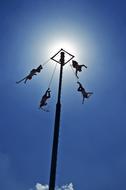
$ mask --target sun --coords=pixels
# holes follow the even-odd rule
[[[79,39],[78,41],[75,37],[73,38],[72,36],[68,35],[62,35],[64,34],[58,35],[58,34],[50,38],[48,38],[48,42],[46,44],[46,52],[48,52],[48,53],[47,57],[51,57],[55,54],[61,49],[63,49],[76,57],[77,56],[79,56],[80,52],[80,44],[78,43]]]
[[[62,48],[63,49],[67,51],[72,54],[75,54],[76,52],[76,50],[74,44],[73,44],[67,40],[63,39],[61,40],[60,40],[56,42],[52,42],[51,47],[52,45],[51,50],[52,48],[52,53],[54,54]]]
[[[49,76],[52,73],[55,66],[55,62],[50,58],[52,57],[58,52],[62,49],[74,56],[73,60],[77,61],[80,64],[84,64],[86,65],[88,58],[91,57],[91,51],[89,51],[89,47],[88,38],[86,34],[82,33],[83,32],[78,29],[77,31],[77,27],[64,27],[67,29],[62,28],[62,26],[57,28],[59,29],[57,30],[56,28],[58,27],[53,28],[55,27],[49,28],[49,29],[45,35],[39,41],[40,45],[39,52],[40,56],[41,54],[43,55],[42,59],[45,60],[50,60],[48,66],[48,70],[50,71]],[[64,65],[64,74],[67,79],[71,77],[71,72],[74,78],[75,76],[71,67],[72,63],[72,59],[71,61]],[[65,55],[65,61],[66,59],[68,60],[69,58],[66,52]],[[57,64],[56,73],[59,68],[61,64]],[[60,59],[60,53],[57,58],[59,61]],[[43,45],[43,46],[41,45],[42,43]]]
[[[59,38],[59,41],[54,42],[56,43],[52,42],[51,44],[52,48],[51,46],[51,53],[50,53],[52,56],[56,54],[58,51],[62,49],[65,50],[65,62],[69,61],[72,57],[72,56],[75,57],[77,51],[75,47],[77,46],[73,45],[75,44],[65,39],[60,40]],[[55,57],[55,58],[58,62],[60,60],[60,56],[61,56],[59,52]],[[65,68],[66,68],[68,64],[65,64]]]
[[[60,64],[56,63],[55,61],[51,60],[51,56],[52,57],[58,52],[62,49],[74,56],[74,59],[76,59],[77,52],[78,54],[77,47],[78,47],[76,42],[74,41],[76,40],[71,40],[71,39],[65,36],[66,37],[60,36],[62,37],[58,36],[60,37],[57,36],[57,38],[49,39],[49,37],[46,45],[45,47],[46,51],[46,53],[45,51],[46,57],[50,58],[49,64],[47,66],[49,71],[48,72],[48,76],[52,76],[52,74],[54,70],[56,64],[57,64],[54,77],[53,76],[53,80],[55,80],[59,74]],[[75,77],[71,68],[72,62],[72,60],[65,64],[64,67],[63,71],[64,70],[63,74],[64,78],[64,84],[65,82],[65,81],[69,81],[69,78],[71,78]],[[65,62],[66,62],[72,57],[66,53],[65,54]],[[60,52],[55,58],[58,62],[60,59],[60,54],[61,56]]]

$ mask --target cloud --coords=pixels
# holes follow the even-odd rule
[[[70,184],[64,185],[60,187],[56,187],[56,190],[74,190],[73,185],[71,182]],[[35,187],[36,187],[36,190],[48,190],[49,188],[49,186],[47,185],[43,185],[39,183],[37,183]]]
[[[48,185],[42,185],[39,183],[37,183],[36,186],[36,190],[48,190]]]
[[[62,186],[61,188],[57,188],[57,190],[74,190],[73,185],[71,182],[70,184]]]

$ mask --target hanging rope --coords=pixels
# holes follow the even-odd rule
[[[47,60],[45,62],[44,61],[42,65],[39,65],[39,67],[37,69],[33,69],[30,71],[30,74],[27,75],[27,76],[20,80],[19,81],[16,81],[17,84],[18,84],[28,78],[29,79],[28,77],[30,76],[32,79],[33,75],[36,75],[36,72],[40,72],[42,68],[43,69],[43,66],[45,66],[50,61],[50,59]],[[31,74],[31,72],[33,72],[33,70],[34,70],[34,74]],[[39,64],[42,63],[42,61],[39,62]],[[39,69],[39,71],[37,71],[37,69]],[[35,71],[36,70],[36,71]],[[31,80],[31,79],[30,79]],[[27,81],[27,80],[26,81]]]
[[[51,78],[49,82],[48,88],[42,98],[41,102],[40,103],[40,107],[39,108],[46,112],[50,112],[49,111],[48,107],[44,108],[42,107],[46,105],[47,105],[46,100],[51,97],[50,94],[51,90],[50,92],[50,87],[55,73],[57,64],[56,62],[52,75]],[[44,100],[44,104],[43,102]],[[48,93],[48,94],[47,95],[47,93]]]
[[[50,80],[48,88],[50,88],[54,75],[56,70],[57,64],[56,62],[52,75],[52,76]]]
[[[47,61],[43,62],[42,67],[46,65],[50,60],[49,58]],[[40,64],[42,62],[41,60]]]
[[[38,64],[41,64],[43,68],[51,59],[47,59],[49,60],[46,60],[44,63],[43,60],[39,61]]]

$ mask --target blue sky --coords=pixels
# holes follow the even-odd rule
[[[34,189],[37,183],[44,184],[48,184],[49,180],[49,175],[53,130],[55,107],[57,95],[58,75],[59,71],[58,67],[51,87],[52,93],[52,97],[49,103],[50,113],[41,112],[38,108],[39,101],[48,86],[52,71],[55,64],[51,60],[39,75],[35,77],[25,85],[24,84],[16,85],[15,81],[21,78],[25,75],[32,69],[45,61],[52,56],[53,46],[59,41],[66,41],[70,43],[76,51],[74,52],[76,60],[80,63],[88,66],[88,69],[79,74],[80,80],[88,91],[94,91],[94,95],[83,105],[81,103],[81,96],[77,90],[77,86],[76,81],[70,67],[65,65],[64,70],[62,96],[62,111],[58,162],[56,186],[60,186],[72,183],[75,190],[109,190],[126,189],[126,140],[125,136],[126,132],[126,103],[125,105],[126,89],[125,81],[126,73],[126,10],[126,2],[122,0],[82,0],[62,0],[21,0],[0,0],[0,57],[0,77],[1,75],[0,85],[1,90],[0,109],[0,190],[25,190]]]

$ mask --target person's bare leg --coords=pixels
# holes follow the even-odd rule
[[[24,83],[26,84],[26,83],[28,79],[26,76]]]
[[[93,93],[94,92],[87,92],[87,98],[89,98]]]
[[[84,104],[84,100],[85,98],[83,94],[83,97],[82,104]]]
[[[79,79],[78,75],[77,74],[78,71],[77,68],[75,74],[78,79]]]

